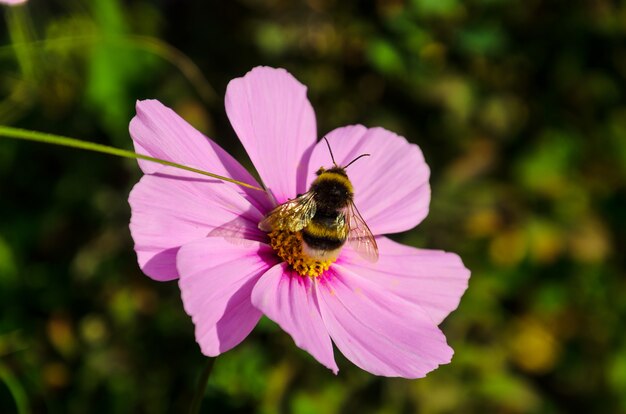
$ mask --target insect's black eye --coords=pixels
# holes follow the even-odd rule
[[[321,175],[325,170],[323,167],[320,167],[316,173],[317,176]]]

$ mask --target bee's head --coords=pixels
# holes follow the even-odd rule
[[[327,169],[323,167],[321,167],[316,171],[316,175],[319,177],[323,174],[338,174],[347,177],[347,172],[346,174],[345,168],[341,167],[335,165],[335,166],[332,167]]]
[[[334,167],[329,169],[319,168],[318,175],[311,185],[310,191],[314,193],[316,202],[320,211],[334,211],[343,207],[353,198],[353,187],[344,170],[340,167]]]
[[[314,195],[317,206],[317,211],[326,214],[333,213],[347,206],[352,201],[354,193],[353,186],[346,173],[346,168],[358,159],[371,154],[363,154],[357,157],[344,166],[338,165],[335,160],[328,140],[324,137],[329,150],[333,165],[331,168],[320,167],[316,172],[317,177],[311,185],[310,190]]]

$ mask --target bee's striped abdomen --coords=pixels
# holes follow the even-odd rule
[[[302,229],[302,239],[307,248],[307,252],[315,256],[325,256],[330,253],[337,251],[342,247],[346,240],[347,236],[347,229],[345,225],[342,225],[343,216],[337,213],[324,215],[320,214],[316,215],[306,228]]]
[[[303,241],[311,248],[315,250],[326,251],[333,251],[338,249],[345,243],[345,239],[342,239],[330,237],[321,237],[313,236],[305,230],[302,233]]]

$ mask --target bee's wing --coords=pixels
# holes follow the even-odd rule
[[[374,236],[364,220],[353,202],[350,201],[345,211],[346,220],[349,230],[347,240],[351,247],[365,259],[371,262],[376,262],[379,256],[377,243]]]
[[[294,232],[300,231],[309,224],[316,212],[316,205],[313,192],[308,192],[292,200],[290,200],[276,207],[260,222],[258,226],[260,230],[267,232],[277,229],[282,229]]]
[[[207,234],[207,237],[219,237],[228,242],[235,245],[247,247],[255,244],[255,238],[249,228],[249,224],[246,219],[241,216],[239,216],[232,220],[214,228]]]

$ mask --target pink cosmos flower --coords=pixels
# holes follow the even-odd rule
[[[372,154],[349,167],[348,173],[354,187],[355,203],[377,240],[380,258],[375,264],[362,260],[347,243],[329,269],[315,277],[300,275],[278,256],[270,245],[268,236],[257,225],[273,207],[306,192],[320,166],[333,166],[325,143],[317,141],[316,120],[304,86],[285,70],[260,66],[228,84],[225,101],[228,118],[250,157],[268,193],[139,160],[144,175],[129,196],[132,213],[130,227],[140,267],[151,278],[161,281],[178,279],[185,311],[193,318],[196,339],[205,355],[214,357],[236,346],[250,333],[263,314],[273,320],[320,363],[337,373],[332,343],[354,364],[376,375],[417,378],[450,361],[453,353],[438,325],[457,306],[468,284],[469,272],[456,254],[415,248],[397,243],[381,235],[409,230],[426,218],[430,201],[429,170],[419,148],[402,137],[381,128],[368,128],[358,125],[339,128],[326,135],[338,164],[343,165],[362,153]],[[195,167],[257,186],[257,182],[235,159],[157,100],[138,101],[136,115],[129,126],[137,152]]]
[[[28,0],[0,0],[0,4],[15,5],[22,4],[26,2]]]

